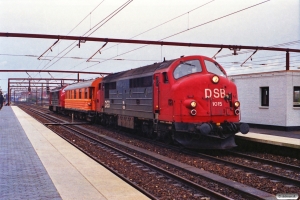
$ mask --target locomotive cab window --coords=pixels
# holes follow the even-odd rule
[[[206,67],[207,71],[211,73],[216,74],[216,75],[226,77],[226,74],[225,73],[218,64],[207,60],[204,60]]]
[[[177,79],[178,79],[184,76],[195,73],[202,72],[202,68],[200,63],[199,60],[191,60],[187,61],[181,61],[179,65],[176,68],[173,73],[174,78]]]
[[[300,107],[300,86],[294,86],[293,93],[293,107]]]
[[[169,82],[168,77],[168,76],[167,72],[163,72],[162,75],[163,73],[163,81],[164,83],[168,83]]]

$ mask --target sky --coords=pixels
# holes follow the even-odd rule
[[[300,49],[300,5],[299,0],[253,0],[249,1],[233,0],[132,0],[46,0],[0,0],[0,32],[44,34],[126,39],[130,39],[215,44],[263,46],[270,46],[279,45],[279,47]],[[96,53],[104,44],[103,42],[87,42],[77,46],[78,42],[61,40],[48,51],[38,61],[38,59],[56,40],[45,39],[0,37],[0,69],[64,70],[75,71],[107,72],[112,73],[147,65],[157,62],[177,58],[183,55],[201,55],[212,57],[217,53],[219,49],[213,48],[201,48],[108,43],[100,52]],[[285,52],[279,52],[259,51],[241,67],[241,65],[254,51],[244,50],[238,51],[238,55],[233,56],[231,50],[223,49],[217,56],[216,61],[222,65],[229,75],[281,70],[285,70]],[[76,78],[77,75],[70,74],[54,73],[50,75],[46,73],[0,73],[0,85],[3,91],[7,90],[8,78]],[[290,64],[292,70],[300,70],[300,53],[290,53]],[[92,79],[97,75],[83,75],[79,78]],[[126,2],[128,5],[118,10]],[[92,56],[91,62],[85,62]],[[114,16],[110,15],[117,10]]]

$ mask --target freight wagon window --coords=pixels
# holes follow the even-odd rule
[[[214,63],[210,61],[206,60],[204,60],[206,67],[207,71],[211,73],[216,74],[216,75],[226,77],[225,73],[220,67],[217,63]]]
[[[88,95],[88,90],[89,89],[85,88],[85,99],[87,99]]]
[[[74,99],[76,99],[76,90],[74,90]]]
[[[82,97],[82,91],[83,90],[79,89],[79,99],[83,98]]]
[[[261,106],[269,106],[269,87],[261,87]]]
[[[89,93],[90,91],[90,97],[88,98],[92,99],[93,97],[93,88],[88,88],[90,89]]]
[[[200,64],[199,60],[188,60],[190,61],[180,62],[180,63],[176,68],[173,73],[174,78],[177,79],[178,79],[184,76],[195,73],[202,72],[202,68]]]
[[[296,86],[294,87],[293,98],[293,107],[300,107],[300,86]]]

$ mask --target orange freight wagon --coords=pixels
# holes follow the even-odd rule
[[[70,85],[69,85],[64,89],[66,98],[65,101],[65,109],[69,110],[69,116],[73,113],[76,118],[81,118],[79,119],[86,118],[92,118],[94,117],[96,113],[97,93],[98,90],[101,89],[101,84],[102,78],[97,78],[95,79],[86,81]]]

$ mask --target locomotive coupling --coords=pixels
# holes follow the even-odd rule
[[[208,123],[204,123],[199,126],[197,126],[196,129],[199,130],[202,135],[207,135],[205,136],[209,135],[209,134],[213,129],[212,125]]]

